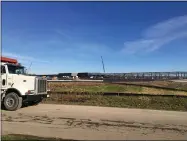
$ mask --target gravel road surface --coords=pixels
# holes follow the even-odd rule
[[[183,140],[187,139],[187,112],[162,111],[154,110],[131,109],[119,108],[102,107],[84,106],[60,105],[48,104],[41,104],[37,106],[27,107],[13,112],[7,111],[2,111],[2,134],[25,134],[44,137],[54,137],[67,139],[84,140],[97,140],[99,139],[109,140],[119,139],[117,140],[140,139],[146,140],[155,139],[162,139]]]

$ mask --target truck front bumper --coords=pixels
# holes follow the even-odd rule
[[[49,94],[41,94],[37,95],[26,95],[24,96],[24,100],[22,101],[26,102],[33,101],[37,101],[41,99],[48,98],[49,96]]]

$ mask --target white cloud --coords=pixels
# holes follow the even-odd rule
[[[145,30],[145,31],[142,38],[134,41],[126,42],[125,41],[124,45],[125,46],[122,51],[124,53],[132,54],[144,52],[151,52],[156,50],[168,43],[174,40],[187,37],[187,15],[184,16],[176,17],[156,24],[152,26]]]
[[[38,70],[36,69],[38,65],[39,66],[41,67],[39,68],[46,68],[46,66],[49,66],[44,64],[49,63],[51,62],[47,61],[46,61],[34,58],[33,57],[19,54],[10,52],[2,52],[2,56],[13,58],[18,60],[19,64],[20,63],[27,68],[31,65],[32,62],[32,66],[33,67],[29,68],[29,72],[32,73],[37,73],[39,71],[44,71],[44,69],[41,69],[43,70]],[[48,71],[48,69],[45,69],[46,70]]]
[[[158,23],[149,28],[145,31],[144,36],[150,38],[155,38],[159,37],[158,38],[166,36],[169,36],[169,34],[173,34],[173,32],[177,32],[182,30],[186,25],[187,27],[187,15],[185,16],[183,16],[175,17],[171,19],[167,20],[163,22]]]
[[[16,53],[6,52],[2,52],[2,56],[4,56],[17,59],[19,63],[19,61],[26,63],[24,62],[30,62],[45,63],[49,63],[49,61],[40,60],[29,56],[21,55]]]

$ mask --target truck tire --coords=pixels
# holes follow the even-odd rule
[[[22,104],[22,97],[20,97],[16,94],[18,93],[12,92],[10,93],[8,93],[5,97],[3,103],[6,110],[12,111],[16,111],[16,110],[21,108]]]

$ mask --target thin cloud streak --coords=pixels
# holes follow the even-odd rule
[[[56,33],[66,38],[71,39],[73,38],[67,34],[66,33],[61,31],[62,30],[55,30],[55,34]]]
[[[145,36],[143,37],[151,38],[155,38],[159,37],[158,38],[162,37],[169,36],[169,35],[182,30],[186,25],[187,27],[187,15],[183,16],[175,17],[174,18],[166,20],[166,21],[158,23],[149,28],[145,31],[143,35]]]
[[[23,60],[21,61],[28,62],[26,61],[31,62],[46,63],[49,63],[49,61],[47,61],[36,59],[32,57],[21,55],[16,53],[6,52],[2,52],[2,56],[4,56],[14,58],[19,60],[17,61]]]
[[[123,53],[130,54],[134,54],[143,52],[145,53],[152,52],[159,49],[160,48],[166,44],[167,44],[174,40],[181,38],[186,38],[187,36],[187,15],[184,16],[176,17],[156,24],[145,30],[145,31],[143,34],[143,38],[134,41],[126,42],[124,43],[124,47],[122,50]]]

